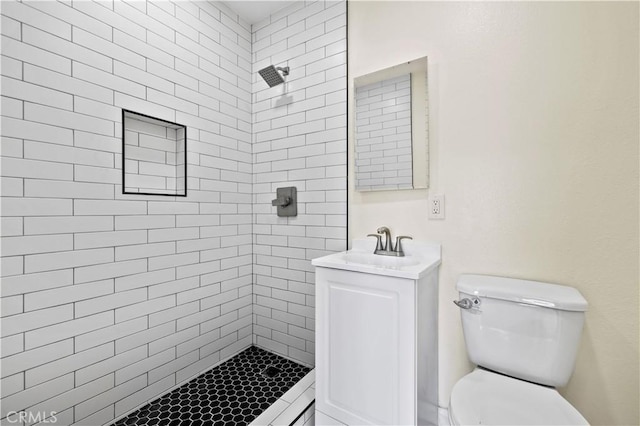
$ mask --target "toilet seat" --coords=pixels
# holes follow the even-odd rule
[[[452,425],[589,425],[585,418],[567,401],[554,389],[505,376],[478,368],[455,383],[451,396],[449,407],[449,419]]]

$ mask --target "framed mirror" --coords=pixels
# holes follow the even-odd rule
[[[355,190],[360,191],[372,191],[428,188],[428,92],[427,57],[418,59],[355,78],[354,83],[355,127]]]
[[[186,196],[186,154],[187,130],[185,126],[123,109],[122,114],[122,144],[123,154],[122,159],[123,193],[131,194]]]

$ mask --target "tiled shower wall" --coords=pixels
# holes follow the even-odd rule
[[[253,25],[253,83],[254,231],[254,339],[257,344],[309,364],[314,364],[314,274],[310,259],[346,248],[346,2],[318,1],[314,2],[298,2],[261,23]],[[297,186],[298,217],[277,217],[271,203],[277,187]],[[270,64],[291,67],[285,84],[270,89],[256,72]]]
[[[118,2],[2,2],[2,285],[2,413],[14,409],[45,415],[57,410],[57,424],[104,424],[245,346],[254,343],[313,365],[314,295],[311,258],[346,247],[346,26],[345,2],[298,3],[250,29],[222,4],[211,2]],[[121,195],[120,107],[188,126],[188,197]],[[298,186],[299,217],[279,219],[270,203],[278,186]],[[292,66],[287,85],[269,89],[254,71],[271,63]]]
[[[252,343],[252,218],[251,95],[252,85],[251,30],[223,5],[206,2],[43,1],[25,2],[2,1],[2,290],[2,418],[11,410],[28,410],[43,417],[57,411],[57,424],[101,425]],[[186,198],[121,194],[121,107],[188,126],[188,194]]]

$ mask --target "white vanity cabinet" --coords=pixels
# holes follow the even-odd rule
[[[361,250],[371,242],[363,241],[358,245],[354,240],[354,249],[313,260],[316,270],[316,424],[375,425],[412,425],[437,424],[437,317],[439,246],[409,242],[405,246],[406,258],[401,259],[369,254],[373,251]]]

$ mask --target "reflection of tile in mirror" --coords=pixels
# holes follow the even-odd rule
[[[125,192],[130,193],[162,194],[169,195],[185,195],[185,127],[139,115],[126,111],[124,116]]]
[[[356,190],[405,189],[412,189],[412,154],[411,105],[411,73],[399,76],[355,88],[356,126]]]

